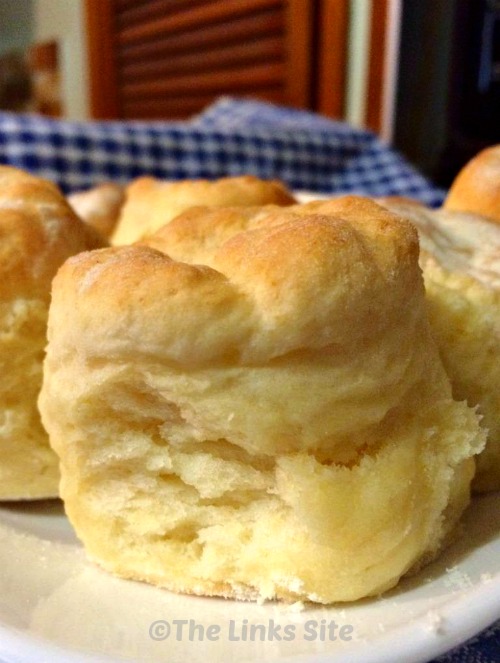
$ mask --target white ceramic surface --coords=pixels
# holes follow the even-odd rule
[[[464,641],[500,617],[500,493],[474,499],[464,521],[464,533],[441,558],[413,578],[408,578],[384,597],[331,608],[319,608],[269,603],[261,605],[178,595],[142,584],[113,578],[86,561],[82,547],[78,543],[58,501],[0,504],[0,661],[7,663],[74,663],[78,661],[131,660],[152,663],[222,663],[250,661],[312,663],[377,663],[426,661]],[[169,625],[171,630],[168,639],[155,639],[149,634],[154,622],[153,636],[163,638]],[[252,635],[251,625],[259,625]]]

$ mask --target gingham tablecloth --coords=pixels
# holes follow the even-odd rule
[[[65,193],[86,188],[105,180],[125,183],[136,176],[147,174],[169,179],[196,178],[215,178],[227,175],[252,174],[265,178],[280,178],[293,189],[329,193],[352,192],[371,196],[392,195],[410,196],[434,207],[442,203],[444,191],[436,187],[401,156],[373,134],[311,113],[264,103],[223,97],[192,120],[184,122],[76,122],[43,118],[35,116],[0,113],[0,163],[14,165],[56,182]],[[437,659],[441,663],[500,663],[500,621],[463,646]]]
[[[369,195],[408,195],[431,205],[440,204],[444,194],[394,151],[369,132],[354,129],[345,123],[335,122],[311,113],[279,107],[264,103],[223,98],[189,122],[76,122],[53,120],[34,116],[0,113],[0,162],[17,166],[57,182],[66,193],[106,180],[125,182],[144,173],[170,179],[195,178],[214,178],[226,175],[253,174],[265,178],[280,178],[294,189],[311,190],[322,193],[353,192]]]

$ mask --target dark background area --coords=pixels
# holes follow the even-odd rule
[[[395,136],[395,146],[411,161],[438,184],[447,187],[463,164],[484,147],[500,142],[500,0],[403,0],[403,11]]]

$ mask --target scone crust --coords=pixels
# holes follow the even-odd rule
[[[117,183],[111,182],[106,182],[89,189],[75,192],[69,195],[67,199],[69,204],[81,219],[92,227],[105,238],[109,239],[113,232],[119,217],[125,198],[125,187]]]
[[[98,233],[82,224],[56,186],[50,182],[33,176],[25,172],[9,166],[0,166],[0,300],[5,301],[25,295],[36,296],[48,301],[52,278],[66,258],[82,250],[87,250],[105,244]]]
[[[96,325],[100,349],[136,350],[188,365],[209,363],[235,353],[244,361],[261,361],[303,347],[320,347],[326,343],[346,343],[371,329],[376,330],[388,322],[377,313],[378,303],[386,299],[387,288],[391,290],[391,301],[385,304],[396,317],[407,307],[407,290],[421,288],[421,276],[417,265],[418,239],[413,226],[365,200],[346,197],[337,217],[315,214],[264,214],[259,227],[234,235],[213,252],[207,250],[203,265],[177,261],[166,254],[143,245],[110,249],[79,255],[67,261],[57,276],[55,294],[57,298],[78,299],[77,316]],[[350,224],[349,217],[366,212],[366,207],[376,211],[366,223]],[[98,340],[89,336],[81,341],[91,350]],[[62,303],[56,310],[65,310]]]
[[[283,206],[294,204],[295,199],[282,182],[275,180],[265,180],[249,175],[244,176],[226,177],[215,180],[185,180],[177,182],[168,182],[147,176],[138,178],[129,184],[126,190],[126,200],[111,242],[117,245],[131,244],[154,232],[188,208],[195,206],[244,206],[272,204]]]
[[[496,223],[500,223],[500,145],[495,145],[481,151],[463,167],[456,177],[451,186],[444,203],[444,208],[449,210],[469,212],[492,218]]]

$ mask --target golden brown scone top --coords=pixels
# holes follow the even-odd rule
[[[0,166],[0,299],[5,301],[20,296],[37,296],[48,300],[52,278],[59,267],[67,257],[80,251],[103,246],[103,240],[94,230],[86,226],[76,215],[66,201],[58,188],[50,182],[33,176],[21,170],[8,166]]]
[[[387,196],[382,196],[375,199],[378,204],[389,207],[389,209],[391,204],[397,205],[410,205],[414,206],[427,208],[427,206],[419,200],[404,196],[392,195]]]
[[[276,213],[278,220],[283,220],[283,209],[274,205],[265,206],[231,207],[215,207],[199,206],[190,208],[150,235],[145,237],[137,243],[155,248],[177,260],[193,263],[208,264],[216,250],[222,243],[238,233],[257,228],[261,223],[270,226],[272,214]]]
[[[154,232],[186,209],[195,206],[257,206],[271,204],[282,206],[293,204],[296,200],[283,184],[276,180],[268,181],[252,176],[227,177],[212,181],[206,180],[187,180],[176,182],[168,182],[150,177],[142,177],[133,181],[126,189],[126,201],[122,209],[118,224],[113,235],[113,243],[119,245],[130,244]]]
[[[480,152],[462,168],[454,180],[444,203],[444,208],[450,210],[469,212],[486,216],[500,223],[500,144],[485,149]]]
[[[244,362],[260,362],[299,349],[311,349],[334,343],[349,345],[363,336],[378,333],[406,310],[408,290],[423,289],[418,262],[418,239],[413,226],[368,200],[350,197],[335,202],[335,213],[290,214],[275,209],[253,229],[246,229],[206,251],[202,265],[177,261],[157,250],[141,245],[96,251],[71,258],[61,269],[55,282],[56,311],[72,310],[74,300],[79,299],[78,312],[95,332],[80,342],[91,344],[86,350],[91,353],[94,344],[99,345],[99,352],[142,353],[189,365],[234,359]]]
[[[381,206],[366,198],[355,196],[344,196],[333,199],[312,201],[307,203],[291,205],[284,208],[273,205],[246,207],[227,207],[223,208],[195,207],[184,212],[153,234],[144,238],[140,243],[157,249],[177,260],[193,263],[211,264],[217,249],[229,239],[240,233],[261,228],[269,229],[273,226],[281,224],[287,219],[319,215],[330,217],[334,220],[353,223],[373,238],[377,237],[379,231],[387,222],[394,223],[395,217],[393,213],[389,214]],[[384,234],[377,238],[384,242]]]
[[[111,236],[118,220],[121,209],[125,199],[125,186],[110,182],[106,182],[93,188],[73,193],[68,196],[68,201],[70,205],[80,218],[98,231],[101,235],[107,239]]]

